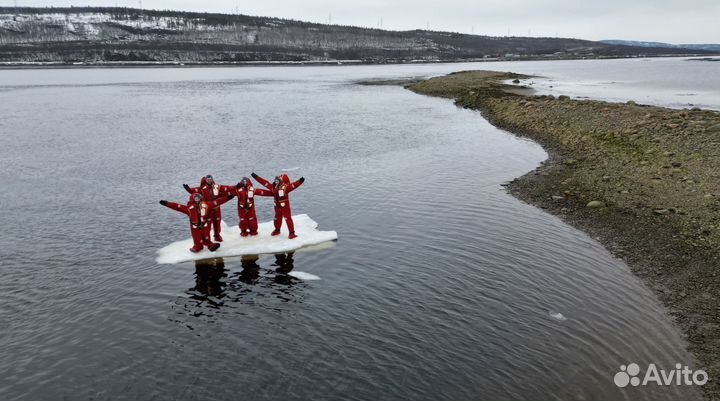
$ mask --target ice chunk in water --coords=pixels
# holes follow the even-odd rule
[[[320,277],[312,274],[300,271],[292,271],[287,274],[298,279],[305,281],[320,280]]]
[[[567,319],[563,314],[559,312],[549,311],[549,316],[556,320],[561,321],[566,321]]]
[[[215,253],[205,249],[198,253],[192,253],[189,249],[193,246],[192,239],[188,239],[172,243],[158,250],[156,261],[160,264],[169,264],[220,257],[282,253],[294,251],[306,247],[320,244],[330,241],[337,240],[338,236],[335,231],[321,231],[317,230],[318,223],[305,214],[293,216],[297,238],[291,240],[287,238],[288,232],[284,223],[280,235],[276,236],[270,235],[274,228],[272,221],[259,224],[257,236],[241,237],[239,227],[235,226],[229,227],[223,220],[222,229],[223,241],[220,248]]]

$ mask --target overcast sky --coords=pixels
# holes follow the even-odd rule
[[[542,1],[520,0],[319,0],[66,0],[16,0],[19,6],[62,6],[77,5],[137,7],[141,1],[143,8],[219,12],[233,12],[237,9],[244,14],[282,17],[317,22],[351,25],[377,27],[381,24],[384,29],[404,30],[428,27],[432,29],[491,35],[549,36],[573,37],[593,40],[616,39],[659,41],[674,43],[720,43],[720,0],[548,0]],[[0,0],[0,4],[12,6],[15,0]]]

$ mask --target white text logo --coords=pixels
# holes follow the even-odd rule
[[[667,371],[660,369],[653,363],[649,364],[642,379],[640,377],[641,370],[639,365],[635,363],[620,366],[620,371],[615,374],[614,379],[615,385],[622,388],[629,385],[633,386],[655,384],[660,386],[679,385],[696,385],[701,386],[708,382],[708,374],[703,370],[691,370],[688,366],[684,366],[679,363],[675,365],[675,369]]]

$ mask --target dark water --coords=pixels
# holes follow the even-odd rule
[[[621,364],[653,362],[669,369],[677,362],[693,364],[680,334],[652,294],[624,266],[592,239],[537,209],[506,195],[501,184],[534,168],[546,155],[538,145],[494,129],[476,113],[455,108],[449,101],[423,97],[396,87],[364,87],[351,84],[355,78],[410,74],[401,67],[277,68],[1,71],[0,178],[4,230],[0,238],[0,399],[288,399],[427,400],[506,399],[665,400],[698,398],[693,388],[645,387],[618,389],[611,380]],[[198,264],[156,265],[155,250],[189,235],[185,218],[156,204],[159,199],[186,200],[181,183],[194,183],[211,171],[219,182],[230,184],[253,171],[270,177],[282,168],[298,166],[308,182],[293,194],[294,213],[307,213],[325,229],[339,232],[337,245],[324,250],[242,260],[234,258]],[[295,270],[319,276],[321,280],[303,281],[287,274]],[[258,211],[263,221],[271,219],[271,203],[262,201]],[[226,221],[237,223],[232,207],[224,208]],[[549,316],[561,312],[566,321]]]

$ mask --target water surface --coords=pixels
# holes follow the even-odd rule
[[[420,96],[396,87],[354,86],[355,79],[439,74],[468,65],[425,65],[421,66],[46,70],[1,71],[0,178],[4,230],[0,240],[0,325],[0,395],[4,399],[326,399],[389,400],[531,399],[648,400],[698,399],[693,388],[616,388],[611,380],[621,364],[651,362],[670,368],[677,362],[693,363],[682,337],[652,293],[597,242],[555,218],[506,194],[500,185],[531,170],[548,155],[536,144],[493,128],[477,113],[456,108],[450,101]],[[202,174],[213,173],[219,182],[231,185],[252,171],[269,177],[286,167],[300,167],[293,177],[306,176],[306,184],[292,194],[294,212],[309,214],[323,229],[339,231],[337,245],[312,252],[157,266],[155,250],[189,235],[185,218],[157,204],[160,199],[186,201],[182,183],[196,184]],[[260,220],[270,220],[272,204],[260,201]],[[231,206],[223,208],[227,222],[238,222]]]

